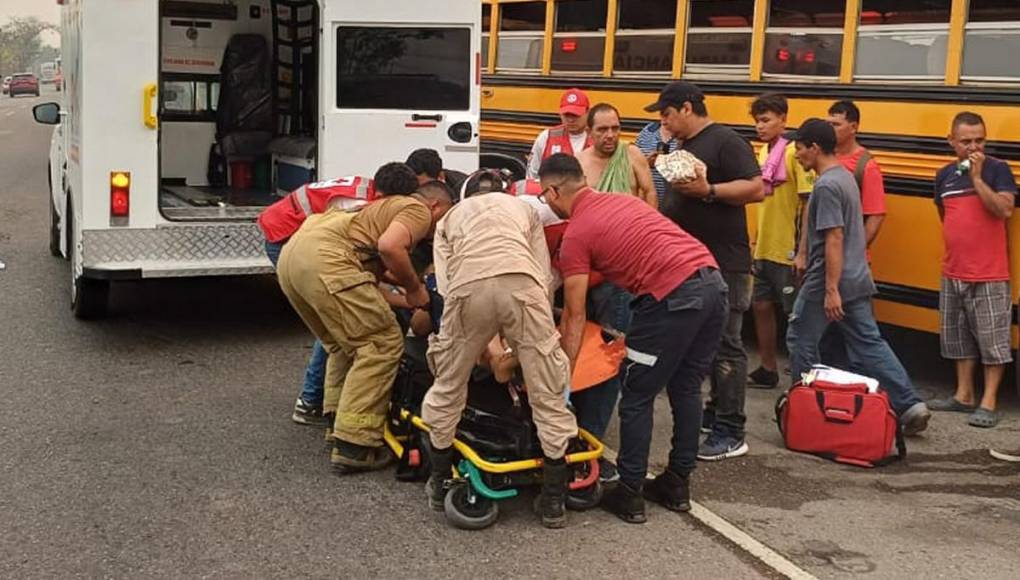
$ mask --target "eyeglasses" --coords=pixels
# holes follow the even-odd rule
[[[549,191],[552,191],[559,195],[559,185],[550,185],[541,192],[538,196],[539,201],[544,204],[548,204],[547,195]]]

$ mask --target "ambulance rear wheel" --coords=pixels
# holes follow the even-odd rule
[[[72,310],[75,317],[80,319],[87,320],[101,318],[106,314],[109,298],[110,282],[106,280],[93,279],[80,276],[74,280],[75,287],[72,302]]]
[[[472,489],[469,483],[454,486],[445,496],[444,509],[448,522],[456,528],[468,530],[478,530],[487,528],[495,523],[499,516],[498,504],[493,500],[483,497]]]
[[[49,202],[51,217],[49,243],[49,247],[51,254],[55,257],[62,257],[60,246],[61,240],[61,235],[59,219],[53,200],[52,191],[49,196]]]
[[[109,298],[110,282],[106,280],[88,278],[76,274],[78,257],[74,243],[73,228],[74,221],[73,210],[70,199],[68,199],[66,215],[68,232],[67,242],[72,272],[72,285],[71,310],[76,318],[86,320],[100,318],[106,314]]]

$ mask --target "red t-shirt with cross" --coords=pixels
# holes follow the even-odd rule
[[[560,251],[560,268],[563,278],[598,271],[610,282],[636,296],[648,294],[660,301],[703,267],[719,268],[712,255],[702,243],[639,198],[616,194],[599,193],[587,188],[577,194],[568,226],[564,234]]]
[[[1005,281],[1010,279],[1008,256],[1006,221],[994,215],[987,210],[976,191],[970,174],[958,170],[957,162],[945,166],[937,173],[935,183],[935,203],[944,210],[943,236],[945,245],[943,264],[943,275],[948,278],[969,282]],[[1015,197],[1017,188],[1014,177],[1007,163],[992,157],[986,157],[982,172],[982,179],[994,192]]]

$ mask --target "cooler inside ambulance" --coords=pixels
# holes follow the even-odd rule
[[[159,210],[169,221],[251,220],[266,206],[304,183],[349,175],[371,175],[384,162],[402,160],[417,147],[437,148],[449,167],[469,171],[478,167],[478,140],[480,36],[477,7],[468,2],[409,2],[356,3],[344,0],[160,0],[159,157]]]

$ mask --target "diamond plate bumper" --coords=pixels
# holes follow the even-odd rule
[[[204,276],[261,274],[274,272],[272,266],[265,254],[263,234],[255,223],[217,223],[161,226],[153,229],[129,229],[87,230],[83,232],[81,246],[83,267],[87,270],[139,270],[143,278]]]

